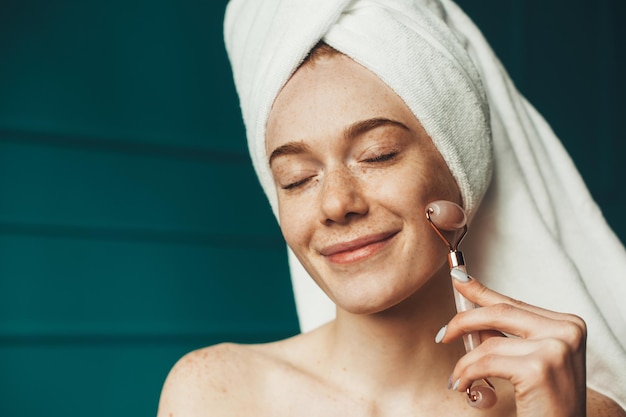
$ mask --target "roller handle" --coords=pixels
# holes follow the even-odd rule
[[[470,310],[476,308],[474,304],[462,295],[453,287],[454,298],[457,312],[462,312]],[[477,347],[480,343],[480,337],[478,332],[472,332],[463,336],[464,345],[467,353]],[[459,265],[454,267],[454,268],[462,271],[467,274],[467,271],[465,265]]]

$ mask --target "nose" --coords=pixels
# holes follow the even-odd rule
[[[344,224],[367,213],[369,208],[368,204],[363,192],[361,180],[353,175],[347,167],[343,167],[327,172],[324,176],[320,200],[321,223],[328,225],[335,223],[340,224]]]

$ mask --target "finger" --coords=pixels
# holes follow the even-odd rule
[[[558,370],[551,367],[537,355],[532,355],[509,357],[511,356],[488,355],[470,365],[460,374],[451,375],[452,388],[457,391],[463,391],[477,381],[494,377],[509,380],[515,388],[515,401],[517,410],[525,415],[538,415],[536,411],[549,409],[555,407],[548,415],[576,415],[584,405],[584,400],[580,401],[584,396],[584,375],[564,369]]]
[[[485,378],[495,377],[510,380],[516,387],[516,391],[523,390],[531,385],[555,386],[577,378],[582,374],[580,368],[569,349],[563,342],[556,339],[546,339],[541,341],[509,340],[502,344],[482,351],[476,350],[469,353],[458,362],[450,378],[454,383],[455,389],[461,390],[470,385],[473,381]],[[521,355],[508,355],[509,351],[515,351]]]
[[[556,332],[554,320],[549,319],[543,316],[506,304],[498,304],[479,308],[458,313],[448,322],[444,337],[441,341],[446,342],[454,340],[466,334],[478,331],[491,331],[502,332],[522,338],[543,337],[552,336],[551,332]]]
[[[450,272],[454,279],[452,279],[455,289],[470,301],[480,306],[488,306],[498,304],[509,304],[530,312],[557,320],[568,320],[581,327],[585,327],[584,321],[579,317],[571,314],[556,312],[526,303],[499,293],[483,285],[476,279],[468,275],[457,269]]]
[[[525,339],[532,339],[553,338],[562,340],[575,350],[583,348],[586,340],[586,329],[571,321],[565,320],[554,320],[541,315],[506,304],[499,304],[490,306],[478,308],[459,313],[453,317],[447,325],[442,342],[448,342],[456,339],[466,334],[478,331],[495,331]]]
[[[516,337],[513,335],[508,335],[496,330],[480,330],[479,333],[478,344],[487,340],[491,338],[505,338]],[[446,335],[448,329],[448,325],[444,325],[438,332],[435,336],[435,343],[448,343],[454,340],[459,337],[458,333],[453,336],[448,335],[448,338]]]
[[[481,342],[485,342],[487,340],[491,338],[497,337],[498,338],[508,338],[512,335],[508,335],[499,331],[493,330],[481,330],[479,333],[479,338]]]
[[[464,391],[467,387],[471,386],[474,381],[478,381],[482,379],[499,378],[511,381],[514,385],[527,378],[525,367],[528,367],[528,358],[524,357],[515,357],[492,355],[482,357],[481,360],[472,364],[461,371],[454,371],[450,377],[450,381],[452,385],[451,389],[457,391]]]
[[[512,339],[499,337],[501,338],[491,338],[486,340],[476,348],[462,356],[457,362],[454,369],[453,374],[464,374],[467,368],[487,356],[516,357],[527,356],[535,353],[541,350],[546,344],[543,339],[539,340],[527,340],[514,338]],[[481,378],[489,376],[496,376],[494,375],[482,375]]]

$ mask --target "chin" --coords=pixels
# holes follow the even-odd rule
[[[384,284],[385,279],[377,278],[373,285],[368,285],[360,280],[352,283],[356,285],[346,285],[334,292],[331,296],[337,307],[352,314],[360,315],[380,313],[401,303],[419,290],[427,282],[415,283],[406,282],[401,285]]]
[[[311,263],[305,266],[310,275],[336,305],[340,309],[355,315],[374,314],[393,308],[407,299],[420,292],[435,275],[440,265],[432,263],[419,264],[399,261],[395,262],[387,258],[382,264],[379,259],[373,259],[369,262],[361,262],[329,268],[327,264],[321,263]]]
[[[337,307],[351,314],[358,315],[373,315],[387,311],[399,305],[408,298],[411,296],[407,296],[407,297],[390,300],[389,299],[383,300],[369,300],[365,302],[362,300],[353,300],[337,303]]]

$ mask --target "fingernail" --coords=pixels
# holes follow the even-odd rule
[[[460,378],[458,379],[454,382],[454,384],[452,388],[452,390],[456,391],[458,388],[460,384]]]
[[[460,282],[469,282],[470,279],[468,274],[461,270],[456,268],[452,268],[454,269],[451,269],[450,274],[453,278]]]
[[[450,390],[452,387],[452,375],[450,375],[448,379],[447,385],[447,389]]]
[[[447,328],[447,324],[440,329],[436,335],[435,340],[436,343],[441,343],[446,333]]]

